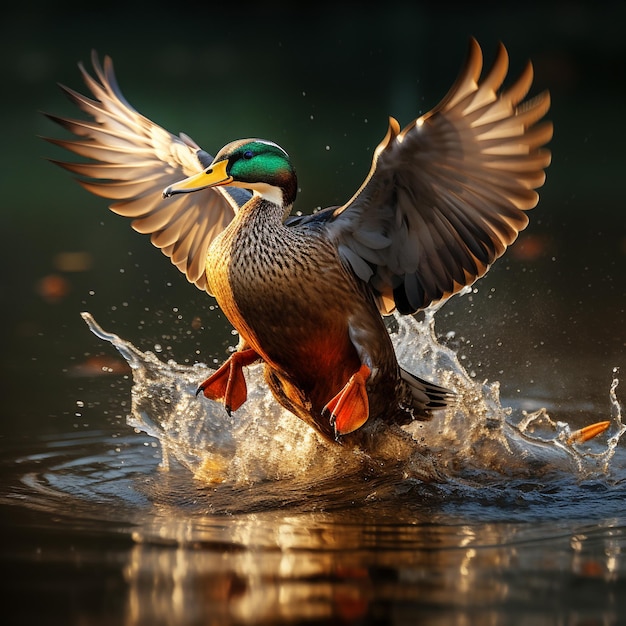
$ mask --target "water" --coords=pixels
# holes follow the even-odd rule
[[[367,469],[390,478],[400,472],[401,476],[430,481],[466,480],[470,470],[507,477],[572,468],[582,478],[599,473],[609,475],[612,456],[626,427],[622,424],[621,409],[616,396],[618,378],[611,383],[606,443],[599,447],[597,438],[591,445],[578,445],[569,424],[552,420],[545,408],[518,416],[500,403],[498,383],[476,383],[464,369],[453,350],[438,343],[435,331],[435,310],[430,310],[422,323],[410,317],[390,318],[389,328],[399,360],[408,370],[456,391],[457,401],[452,409],[438,412],[430,422],[415,421],[407,427],[391,427],[385,424],[368,424],[368,437],[354,446],[324,442],[306,424],[278,405],[264,383],[261,364],[247,369],[250,390],[247,404],[230,416],[219,402],[200,401],[196,395],[197,385],[214,371],[202,364],[183,366],[172,360],[164,364],[153,352],[142,352],[114,334],[105,332],[88,312],[81,314],[92,332],[115,347],[132,368],[134,381],[129,425],[158,439],[163,454],[162,467],[167,470],[175,459],[198,479],[209,483],[248,484],[271,480],[305,479],[307,486]],[[486,476],[479,476],[479,483],[484,484]]]
[[[82,314],[91,331],[123,355],[132,370],[132,388],[111,386],[117,404],[128,409],[125,419],[100,420],[100,426],[41,438],[37,448],[3,455],[3,507],[7,555],[14,574],[5,587],[17,624],[47,618],[46,623],[200,624],[359,623],[413,624],[417,618],[433,624],[500,623],[514,617],[518,624],[614,623],[625,610],[626,479],[618,371],[606,391],[606,408],[594,418],[611,421],[607,431],[582,445],[571,434],[585,424],[572,424],[550,417],[550,406],[528,411],[522,402],[508,404],[499,398],[499,383],[478,381],[462,367],[456,351],[437,340],[434,312],[421,321],[392,318],[389,328],[401,362],[414,372],[454,388],[460,397],[456,408],[402,428],[372,427],[372,445],[342,446],[322,441],[303,423],[276,405],[264,386],[259,366],[247,368],[249,400],[229,418],[221,405],[195,396],[196,385],[212,371],[209,367],[165,361],[102,329],[89,313]],[[77,402],[77,419],[90,408],[83,400]],[[39,563],[36,577],[25,565]],[[42,603],[27,601],[35,593]]]

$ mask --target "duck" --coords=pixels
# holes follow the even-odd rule
[[[227,412],[237,411],[247,400],[245,367],[262,362],[265,381],[279,404],[311,426],[323,439],[341,443],[370,423],[401,424],[426,419],[456,402],[455,391],[416,376],[399,365],[384,318],[392,314],[411,315],[441,303],[482,277],[529,223],[527,212],[536,206],[552,155],[547,147],[554,127],[545,117],[550,107],[549,91],[527,98],[534,79],[531,61],[507,89],[502,87],[510,66],[507,49],[499,43],[491,69],[483,73],[483,53],[476,39],[471,38],[465,64],[446,95],[435,107],[403,127],[390,116],[385,135],[373,153],[371,166],[360,187],[344,204],[306,213],[293,213],[298,189],[296,169],[287,152],[272,140],[257,138],[233,140],[212,156],[186,134],[174,135],[135,110],[121,93],[110,56],[101,65],[97,52],[92,52],[93,75],[78,63],[90,97],[61,84],[61,89],[88,119],[45,115],[73,135],[70,139],[46,138],[50,142],[83,158],[81,162],[52,161],[72,173],[86,190],[110,201],[110,210],[131,220],[132,229],[147,235],[193,285],[212,296],[239,335],[239,345],[226,361],[198,386],[198,395],[223,403]]]

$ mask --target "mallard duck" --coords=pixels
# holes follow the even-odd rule
[[[109,209],[132,220],[132,228],[146,235],[199,288],[212,295],[241,337],[238,349],[197,391],[235,411],[247,400],[244,367],[260,360],[265,366],[265,378],[278,402],[330,440],[338,440],[373,419],[401,423],[423,418],[455,401],[453,392],[400,368],[382,316],[393,313],[412,314],[450,297],[482,276],[528,224],[527,210],[534,208],[552,155],[545,146],[552,136],[552,123],[542,120],[551,105],[547,91],[525,101],[534,74],[530,62],[512,86],[500,91],[509,67],[506,49],[500,44],[491,70],[481,79],[483,60],[480,45],[471,38],[466,63],[453,87],[438,105],[403,128],[391,117],[386,135],[374,151],[371,168],[362,185],[344,205],[290,218],[297,191],[296,171],[286,151],[272,141],[255,138],[230,142],[212,157],[186,134],[175,136],[137,112],[122,95],[109,57],[102,67],[95,53],[91,55],[95,78],[78,65],[94,100],[61,85],[65,93],[92,120],[82,121],[48,115],[78,138],[48,140],[91,161],[87,163],[56,162],[78,176],[79,183],[92,193],[115,201]]]

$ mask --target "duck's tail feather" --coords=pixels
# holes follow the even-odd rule
[[[427,417],[431,411],[448,407],[456,404],[456,396],[455,392],[431,382],[425,380],[401,368],[400,369],[400,374],[410,395],[410,405],[417,414]]]

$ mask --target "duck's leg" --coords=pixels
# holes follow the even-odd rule
[[[335,433],[336,438],[354,431],[361,427],[367,420],[369,416],[369,403],[366,388],[366,382],[370,375],[371,371],[367,365],[363,364],[357,372],[353,374],[339,393],[326,404],[323,412],[329,411],[330,415],[330,421]]]
[[[247,395],[246,383],[242,368],[253,363],[261,358],[251,347],[234,352],[224,364],[198,387],[196,395],[202,392],[205,397],[214,400],[223,400],[228,414],[236,410],[246,401]]]

